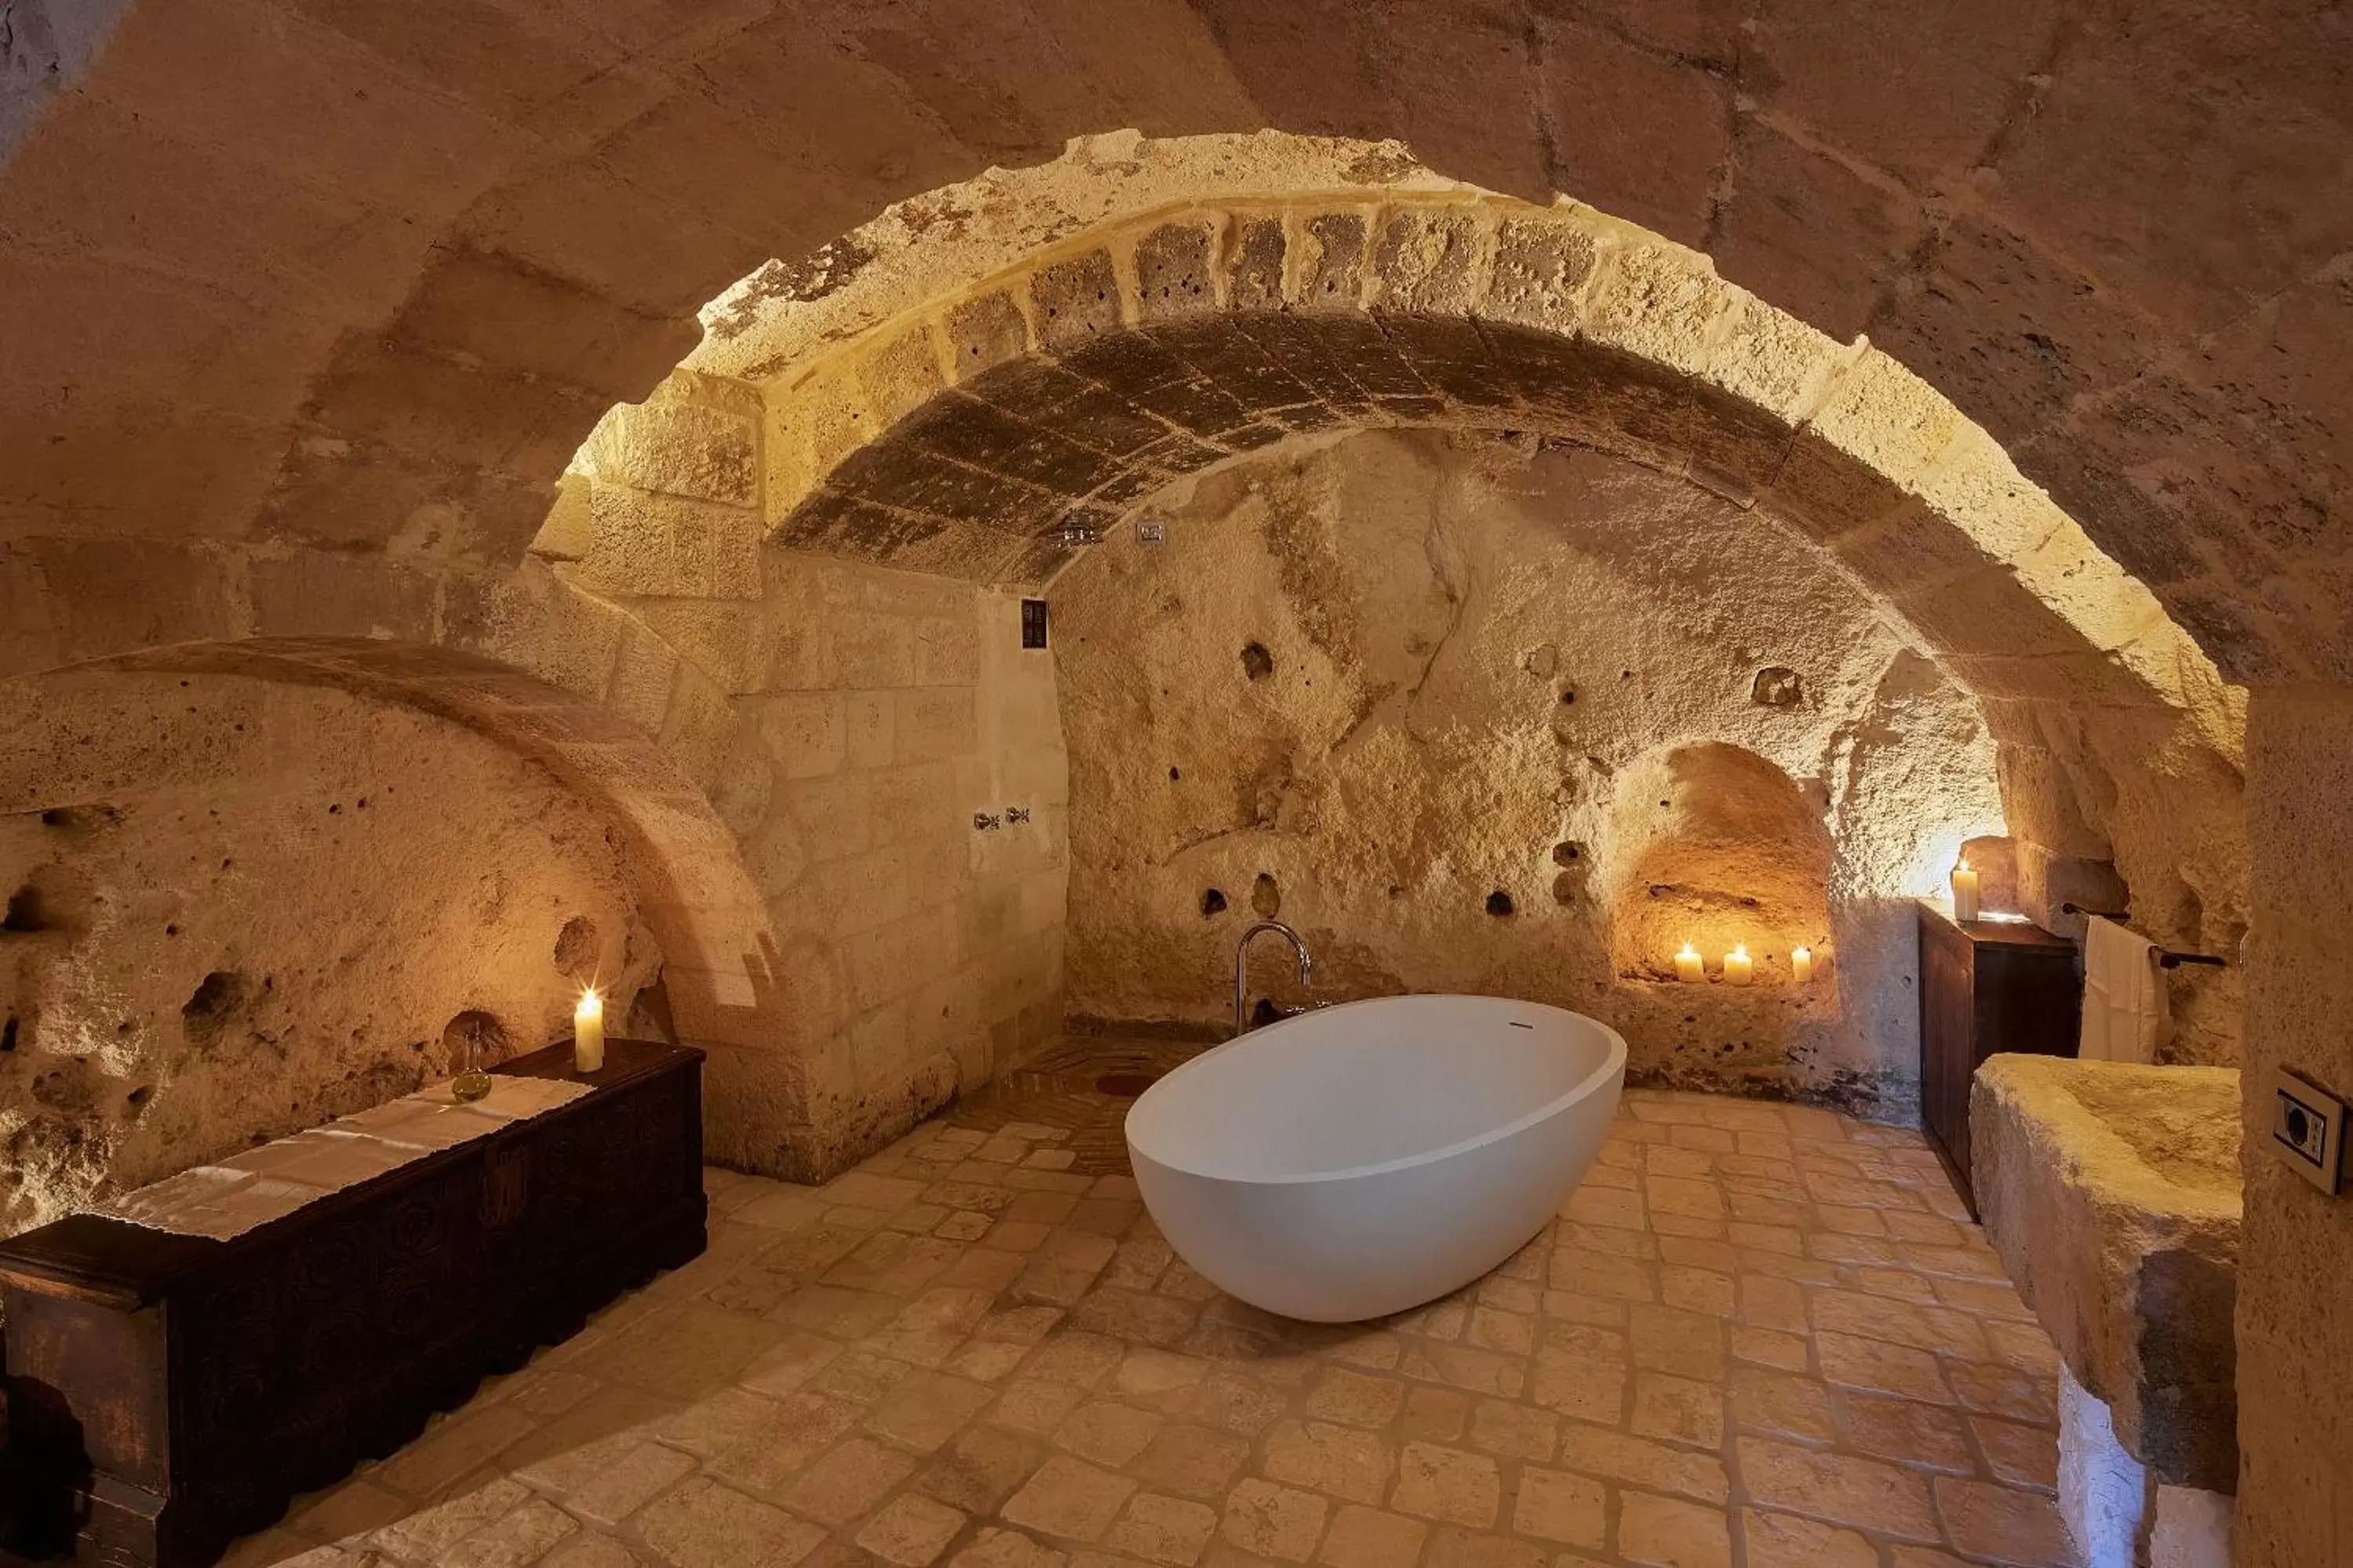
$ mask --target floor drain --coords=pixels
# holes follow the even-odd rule
[[[1118,1098],[1135,1098],[1140,1096],[1156,1081],[1156,1075],[1144,1072],[1113,1072],[1098,1078],[1093,1085],[1101,1093]]]

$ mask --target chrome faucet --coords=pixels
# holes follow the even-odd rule
[[[1270,920],[1255,923],[1242,933],[1236,949],[1234,994],[1234,1037],[1247,1031],[1246,1009],[1247,998],[1247,954],[1252,940],[1263,932],[1276,932],[1290,942],[1296,952],[1298,982],[1303,986],[1310,984],[1313,959],[1307,945],[1295,931],[1282,922]]]

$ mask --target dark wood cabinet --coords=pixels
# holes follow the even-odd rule
[[[1956,921],[1941,906],[1923,901],[1918,907],[1922,1113],[1926,1129],[1972,1215],[1977,1210],[1970,1184],[1969,1099],[1972,1075],[1987,1057],[2003,1052],[2073,1057],[2078,1047],[2081,986],[2074,944],[2025,921]]]
[[[519,1366],[535,1345],[570,1335],[598,1305],[704,1247],[699,1050],[614,1039],[596,1074],[575,1073],[569,1042],[505,1063],[499,1073],[587,1082],[590,1093],[326,1196],[227,1241],[177,1235],[95,1215],[79,1215],[0,1243],[0,1300],[5,1303],[9,1461],[16,1478],[19,1522],[32,1549],[75,1547],[90,1562],[173,1568],[213,1563],[235,1536],[271,1523],[295,1492],[318,1487],[416,1436],[430,1413],[463,1401],[484,1373]]]

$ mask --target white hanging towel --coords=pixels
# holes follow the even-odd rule
[[[2079,1058],[2154,1064],[2168,1005],[2158,970],[2158,951],[2151,942],[2116,921],[2094,915],[2088,919],[2084,944],[2085,971]]]

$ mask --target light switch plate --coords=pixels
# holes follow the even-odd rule
[[[2322,1192],[2334,1195],[2340,1190],[2347,1104],[2287,1068],[2275,1073],[2272,1135],[2274,1152]]]

